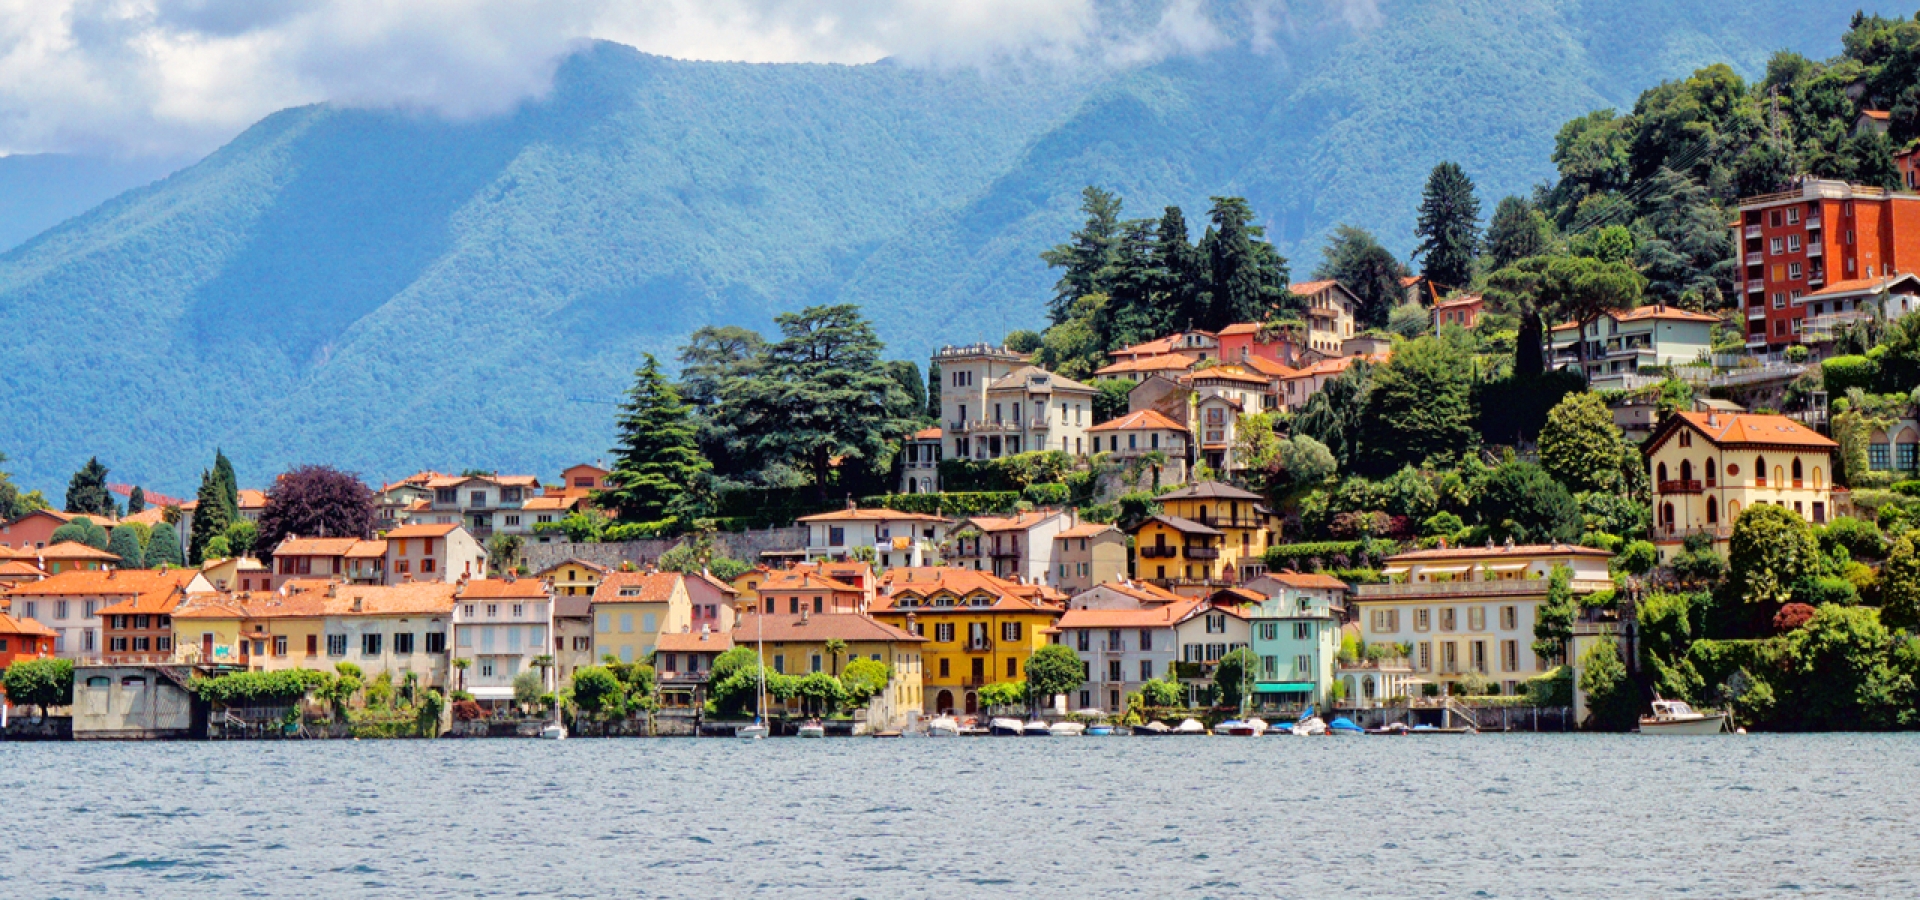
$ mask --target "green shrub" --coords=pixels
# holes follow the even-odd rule
[[[859,499],[858,505],[864,508],[882,508],[905,512],[954,517],[1012,511],[1021,500],[1021,494],[1013,491],[991,492],[953,492],[922,494],[894,494],[870,496]]]
[[[1877,378],[1878,366],[1873,360],[1863,356],[1838,356],[1826,360],[1822,365],[1824,385],[1830,397],[1844,397],[1849,389],[1857,388],[1870,393]]]
[[[1847,578],[1835,576],[1817,576],[1800,579],[1793,587],[1792,594],[1795,601],[1816,607],[1828,603],[1846,606],[1858,605],[1860,598],[1855,585]]]
[[[1887,548],[1885,539],[1879,528],[1873,523],[1850,517],[1839,517],[1815,532],[1823,553],[1833,555],[1837,549],[1845,549],[1852,559],[1880,559],[1885,556]]]
[[[1393,552],[1395,546],[1389,541],[1350,540],[1346,541],[1327,541],[1274,545],[1267,550],[1265,557],[1269,570],[1276,571],[1287,569],[1306,571],[1310,568],[1365,568],[1362,560],[1375,561]]]
[[[1644,540],[1636,540],[1625,544],[1613,561],[1613,567],[1618,571],[1633,575],[1645,575],[1658,565],[1658,551],[1654,544]]]
[[[1071,496],[1070,488],[1064,483],[1041,483],[1027,486],[1021,493],[1025,500],[1038,506],[1058,506],[1066,504]]]

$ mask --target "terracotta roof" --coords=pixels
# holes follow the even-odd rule
[[[1288,378],[1299,375],[1299,370],[1263,357],[1251,355],[1235,363],[1246,366],[1270,377],[1277,378]]]
[[[1464,294],[1439,302],[1432,308],[1439,310],[1484,303],[1484,297],[1479,294]]]
[[[1661,304],[1637,307],[1623,312],[1607,312],[1605,317],[1621,323],[1653,319],[1673,321],[1689,321],[1705,323],[1717,323],[1722,321],[1720,317],[1691,311]],[[1578,323],[1569,321],[1552,326],[1551,330],[1556,331],[1575,328]]]
[[[810,570],[797,568],[773,572],[761,585],[759,590],[763,592],[771,591],[824,590],[862,593],[860,588]]]
[[[582,501],[581,497],[550,496],[540,496],[526,499],[521,507],[526,511],[556,511],[569,509]]]
[[[535,578],[526,577],[510,579],[495,578],[471,579],[456,587],[456,594],[461,600],[478,599],[527,599],[544,600],[550,597],[545,581]]]
[[[1836,281],[1819,290],[1807,295],[1808,298],[1824,298],[1836,296],[1876,294],[1898,283],[1905,281],[1920,281],[1916,276],[1910,273],[1897,273],[1893,275]]]
[[[351,537],[329,538],[303,538],[291,536],[282,541],[273,551],[274,556],[344,556],[361,541]]]
[[[763,614],[749,612],[742,615],[733,632],[735,642],[744,646],[759,641],[786,642],[819,642],[836,638],[848,642],[926,642],[926,638],[914,635],[865,615],[849,613],[791,614]]]
[[[165,511],[163,507],[151,506],[137,513],[131,514],[118,520],[120,524],[142,524],[150,526],[161,525],[165,523]]]
[[[1088,433],[1142,429],[1162,429],[1185,432],[1185,428],[1162,413],[1149,409],[1145,409],[1129,413],[1123,416],[1089,428]]]
[[[1257,334],[1262,326],[1256,323],[1235,323],[1227,326],[1217,333],[1220,337],[1250,334]]]
[[[42,559],[71,560],[94,560],[117,563],[120,559],[117,555],[74,541],[63,541],[44,548],[36,549],[20,555],[36,557]]]
[[[1316,573],[1302,573],[1291,571],[1271,572],[1267,575],[1284,585],[1300,589],[1334,589],[1345,590],[1349,587],[1346,582],[1328,575]]]
[[[237,491],[238,505],[239,509],[259,509],[264,508],[267,502],[267,495],[262,491],[250,489],[241,489]]]
[[[1421,562],[1437,560],[1525,556],[1549,557],[1574,555],[1610,558],[1612,554],[1604,550],[1569,544],[1526,544],[1513,546],[1497,545],[1490,547],[1459,547],[1413,551],[1388,557],[1386,562]]]
[[[1184,598],[1179,601],[1135,609],[1112,610],[1108,609],[1070,609],[1063,614],[1055,626],[1057,630],[1078,629],[1137,628],[1171,627],[1186,617],[1196,607],[1204,604],[1204,600]]]
[[[1781,446],[1828,450],[1837,449],[1837,443],[1790,418],[1779,415],[1721,413],[1716,412],[1678,412],[1661,425],[1656,435],[1647,445],[1644,451],[1650,457],[1683,423],[1690,425],[1716,446]]]
[[[570,557],[540,571],[535,575],[543,577],[569,564],[584,567],[598,572],[604,575],[615,571],[612,567],[577,557]]]
[[[174,584],[161,587],[109,605],[99,611],[97,615],[171,614],[185,598],[184,585]]]
[[[1062,514],[1058,509],[1039,509],[1017,513],[1012,516],[974,516],[967,518],[964,522],[973,524],[983,532],[990,533],[1012,531],[1024,531]]]
[[[1149,517],[1134,529],[1137,533],[1147,522],[1159,522],[1183,533],[1216,536],[1224,535],[1221,531],[1181,517],[1162,514]]]
[[[988,384],[988,391],[1028,387],[1032,378],[1040,375],[1047,390],[1061,390],[1093,393],[1097,390],[1090,386],[1035,366],[1028,365],[1014,370],[1008,374]]]
[[[1113,581],[1100,584],[1088,590],[1108,589],[1129,596],[1146,603],[1161,603],[1174,602],[1189,599],[1147,582]]]
[[[422,524],[407,524],[396,527],[384,535],[388,539],[394,539],[424,537],[443,537],[460,528],[459,524],[450,523],[442,524]]]
[[[324,590],[312,592],[321,595],[327,616],[374,615],[450,615],[456,602],[455,584],[436,582],[411,582],[399,585],[373,586],[333,584],[331,597]],[[362,602],[359,609],[353,608],[356,600]]]
[[[939,427],[928,427],[915,432],[911,437],[915,440],[939,440],[943,438],[943,430]]]
[[[1212,604],[1202,604],[1189,611],[1187,615],[1182,618],[1182,622],[1188,621],[1200,615],[1215,613],[1220,613],[1244,621],[1250,619],[1249,615],[1237,607]]]
[[[70,570],[51,575],[41,580],[14,585],[6,592],[11,596],[69,595],[134,596],[151,592],[185,587],[199,573],[193,569],[169,569],[164,571],[156,570]]]
[[[596,588],[593,597],[593,603],[653,603],[670,601],[681,576],[670,572],[615,572],[608,575]],[[638,593],[622,593],[636,589]]]
[[[1094,537],[1109,532],[1120,533],[1114,525],[1105,523],[1084,522],[1067,529],[1055,536],[1056,540]]]
[[[1210,499],[1264,501],[1263,496],[1216,481],[1208,481],[1192,484],[1160,496],[1160,501]]]
[[[1884,110],[1866,109],[1861,111],[1862,115],[1868,118],[1880,121],[1890,121],[1890,111]]]
[[[386,554],[388,547],[388,542],[384,540],[356,540],[344,555],[349,558],[367,558],[382,557]]]
[[[1190,376],[1193,381],[1211,380],[1225,380],[1262,385],[1270,384],[1269,378],[1259,374],[1238,370],[1237,364],[1226,364],[1194,371]]]
[[[1218,590],[1208,597],[1209,602],[1216,602],[1222,600],[1236,605],[1261,603],[1268,599],[1265,595],[1247,588],[1235,586],[1229,586]]]
[[[878,508],[858,509],[856,508],[806,516],[795,520],[801,522],[859,521],[913,521],[944,522],[948,520],[940,516]]]
[[[1336,285],[1336,280],[1315,280],[1313,281],[1301,282],[1290,285],[1288,289],[1293,294],[1307,296],[1318,293]]]
[[[734,641],[730,635],[718,632],[707,633],[693,632],[663,633],[658,635],[655,645],[656,652],[724,652],[734,647]]]
[[[33,619],[17,619],[5,613],[0,613],[0,634],[15,635],[29,635],[37,637],[58,637],[57,632]]]
[[[1167,353],[1159,355],[1125,360],[1107,365],[1095,371],[1095,375],[1117,374],[1132,372],[1179,370],[1189,369],[1197,362],[1197,358],[1183,353]]]
[[[1045,596],[1043,592],[1029,590],[984,572],[954,567],[900,567],[887,570],[888,595],[876,604],[876,611],[901,611],[894,605],[899,595],[911,595],[923,599],[942,593],[963,597],[984,592],[994,596],[994,601],[987,607],[952,606],[944,607],[921,605],[909,608],[915,612],[963,612],[974,610],[1057,612],[1055,608],[1041,601]]]
[[[43,574],[41,570],[30,563],[17,559],[8,559],[0,562],[0,576],[22,576],[37,577]]]

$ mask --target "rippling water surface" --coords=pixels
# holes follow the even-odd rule
[[[1712,739],[1485,735],[1475,737],[867,740],[638,740],[97,744],[0,744],[0,776],[9,824],[0,896],[483,896],[742,896],[750,892],[865,897],[1006,895],[1623,897],[1800,895],[1920,896],[1920,738],[1900,736],[1755,736]]]

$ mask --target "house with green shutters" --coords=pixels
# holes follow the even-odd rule
[[[1310,702],[1323,705],[1331,702],[1335,663],[1340,646],[1342,616],[1348,587],[1342,580],[1321,574],[1305,574],[1290,572],[1268,573],[1242,587],[1263,595],[1264,599],[1249,608],[1252,635],[1251,648],[1258,660],[1253,699],[1257,707],[1293,707]]]

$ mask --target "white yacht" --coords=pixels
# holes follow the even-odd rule
[[[1695,711],[1685,701],[1656,699],[1652,703],[1653,715],[1640,717],[1639,732],[1645,734],[1704,735],[1719,734],[1727,729],[1728,713],[1722,711],[1704,712]]]

